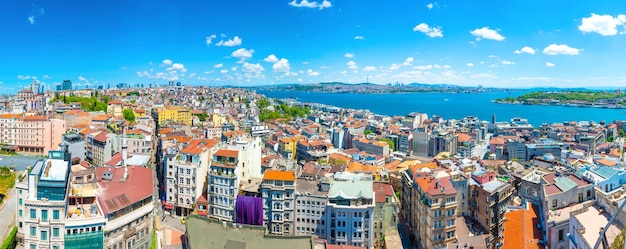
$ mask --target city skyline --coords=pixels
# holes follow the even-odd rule
[[[7,38],[0,41],[0,59],[5,66],[0,69],[0,93],[16,92],[36,78],[50,88],[68,78],[77,86],[114,85],[121,82],[147,85],[153,82],[179,81],[186,85],[224,85],[245,86],[296,83],[339,82],[404,83],[453,84],[465,86],[508,87],[617,87],[626,82],[626,76],[620,74],[620,58],[626,55],[625,29],[626,16],[615,9],[622,3],[612,1],[599,3],[587,2],[548,2],[499,3],[494,1],[478,4],[441,1],[407,1],[399,2],[369,1],[351,2],[320,0],[289,0],[266,2],[215,2],[203,3],[192,1],[181,4],[162,2],[114,2],[104,5],[86,2],[26,3],[11,1],[1,3],[0,30]]]

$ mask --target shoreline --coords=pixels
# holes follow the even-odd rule
[[[591,103],[583,104],[577,104],[567,103],[563,104],[559,103],[541,103],[519,102],[518,101],[514,102],[500,101],[493,100],[492,103],[500,104],[519,105],[524,105],[547,106],[556,106],[567,107],[590,108],[613,109],[626,109],[626,106],[619,105],[615,104],[612,105],[608,104],[595,104]]]

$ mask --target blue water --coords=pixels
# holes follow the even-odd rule
[[[467,116],[475,116],[482,120],[490,121],[493,113],[498,121],[508,121],[514,117],[527,118],[532,125],[539,125],[543,123],[561,123],[565,121],[593,121],[598,122],[603,121],[610,122],[614,120],[626,120],[626,109],[589,108],[556,106],[528,105],[499,104],[490,102],[498,98],[515,97],[528,92],[526,91],[497,91],[485,93],[414,93],[392,94],[356,94],[334,93],[291,92],[283,91],[256,91],[270,98],[296,98],[302,102],[314,102],[346,108],[357,109],[367,109],[375,113],[392,116],[399,115],[403,116],[412,112],[426,112],[429,116],[438,115],[446,119],[460,119]]]

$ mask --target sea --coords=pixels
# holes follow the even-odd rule
[[[413,112],[419,112],[426,113],[430,117],[434,115],[440,116],[445,119],[461,119],[467,116],[474,116],[486,121],[491,121],[494,114],[497,122],[504,121],[510,121],[513,117],[525,118],[532,124],[536,126],[546,123],[550,124],[576,121],[611,122],[615,120],[626,120],[626,109],[618,109],[540,105],[502,104],[491,102],[499,98],[514,97],[531,92],[527,90],[501,90],[485,92],[467,93],[438,92],[426,93],[404,93],[370,94],[331,93],[281,91],[275,90],[257,90],[257,92],[271,98],[293,98],[301,102],[314,102],[343,108],[358,109],[367,109],[374,113],[392,116],[403,116]]]

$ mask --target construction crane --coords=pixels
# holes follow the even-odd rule
[[[598,249],[600,244],[601,242],[602,244],[604,249],[606,249],[610,248],[610,245],[609,245],[605,234],[608,229],[614,220],[618,215],[624,207],[626,203],[626,199],[624,199],[617,210],[610,218],[607,223],[605,227],[601,230],[600,235],[593,248],[594,249]]]

